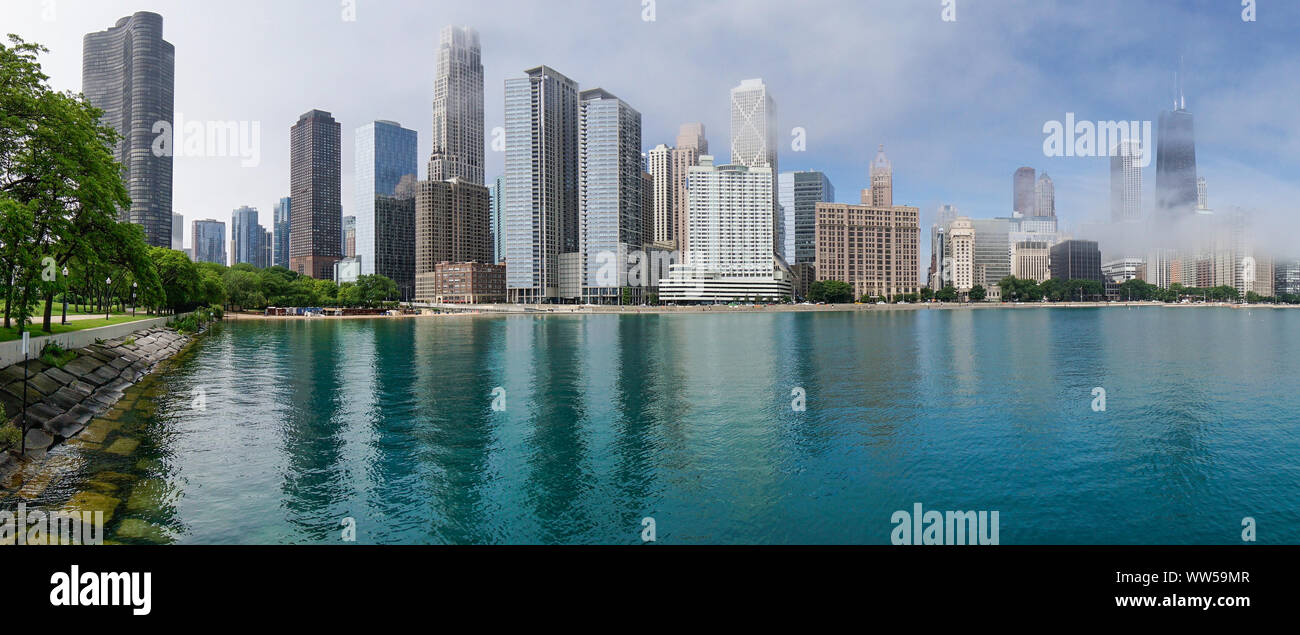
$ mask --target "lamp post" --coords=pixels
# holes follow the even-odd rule
[[[135,297],[137,286],[137,282],[133,281],[132,286],[132,295],[131,299],[132,309],[132,316],[134,319],[136,311]]]
[[[63,292],[62,313],[61,324],[66,325],[67,323],[67,307],[68,301],[67,297],[68,293],[68,289],[67,278],[69,274],[69,269],[65,266],[62,271],[63,277]]]
[[[104,296],[106,316],[106,321],[110,319],[110,307],[111,277],[106,277],[106,287]]]

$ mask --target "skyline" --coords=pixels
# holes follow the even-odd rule
[[[208,217],[227,222],[241,204],[268,211],[288,190],[288,130],[300,113],[313,109],[329,110],[343,126],[343,214],[353,214],[354,130],[372,121],[390,119],[420,133],[419,157],[428,156],[438,34],[445,25],[468,25],[480,33],[485,78],[486,180],[502,173],[503,153],[492,150],[492,130],[503,125],[504,82],[544,63],[581,83],[615,92],[645,116],[643,151],[674,141],[679,124],[700,120],[726,145],[729,90],[746,78],[762,77],[777,103],[781,169],[823,171],[839,188],[837,201],[848,202],[866,185],[870,159],[881,142],[891,149],[898,203],[920,207],[922,227],[933,223],[939,204],[953,204],[969,217],[1009,215],[1011,174],[1022,165],[1053,174],[1058,214],[1067,230],[1110,218],[1109,159],[1043,157],[1043,124],[1072,112],[1081,120],[1154,120],[1173,103],[1175,73],[1182,57],[1188,110],[1196,116],[1198,173],[1207,179],[1215,209],[1254,208],[1265,223],[1295,225],[1286,210],[1300,188],[1285,179],[1300,163],[1300,137],[1289,130],[1289,95],[1273,78],[1295,75],[1300,56],[1286,49],[1285,35],[1300,19],[1300,8],[1267,5],[1256,22],[1242,22],[1239,7],[1203,1],[1172,8],[1152,2],[1097,2],[1085,7],[1011,0],[993,6],[960,4],[956,23],[941,22],[940,7],[898,2],[814,3],[744,2],[701,6],[658,0],[652,23],[642,20],[641,4],[579,3],[571,8],[501,2],[475,7],[357,3],[355,22],[345,22],[333,1],[305,0],[266,7],[245,2],[178,12],[176,2],[57,2],[54,21],[42,21],[43,1],[6,3],[0,12],[9,30],[52,49],[41,58],[55,88],[80,90],[81,38],[141,9],[164,15],[164,38],[177,47],[176,115],[188,121],[252,121],[261,125],[260,166],[245,169],[237,157],[175,157],[174,211],[191,221]],[[320,37],[309,47],[273,46],[270,29],[290,16]],[[834,35],[886,20],[892,27],[879,46],[861,47],[859,38]],[[1144,169],[1144,208],[1149,215],[1154,205],[1154,165]],[[807,152],[790,150],[794,128],[807,132]],[[1158,26],[1152,37],[1112,25],[1136,23]],[[290,99],[247,98],[251,95],[301,95]],[[581,47],[564,33],[584,34]],[[585,55],[595,45],[608,55]],[[828,10],[844,19],[822,20]]]

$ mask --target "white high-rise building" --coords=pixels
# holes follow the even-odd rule
[[[590,89],[579,93],[579,179],[578,188],[579,210],[578,246],[582,265],[582,283],[580,291],[584,303],[614,303],[620,301],[622,289],[631,287],[638,297],[646,285],[639,280],[629,280],[629,253],[640,251],[644,242],[642,222],[641,114],[617,97],[602,89]]]
[[[782,270],[775,268],[772,187],[772,170],[766,166],[750,167],[739,165],[714,166],[713,156],[700,157],[700,165],[690,169],[690,207],[688,221],[692,247],[685,263],[674,267],[669,279],[660,281],[661,299],[665,301],[708,302],[762,298],[773,300],[792,294],[791,281]]]
[[[507,79],[505,85],[505,137],[504,222],[508,297],[510,301],[528,303],[554,300],[559,297],[561,278],[560,255],[578,252],[578,83],[546,66],[526,70],[526,77]],[[576,260],[569,264],[581,267]]]
[[[975,230],[971,220],[966,217],[959,217],[952,221],[949,227],[948,238],[950,245],[952,271],[951,284],[960,292],[969,292],[974,285],[974,264]]]
[[[439,181],[457,178],[478,185],[484,185],[484,78],[479,35],[473,28],[448,26],[442,30],[437,57],[437,66],[434,86],[432,147],[428,180]]]
[[[172,213],[171,249],[178,251],[183,250],[183,237],[184,233],[183,228],[184,218],[182,214],[176,213]]]
[[[1113,222],[1121,222],[1136,221],[1142,219],[1142,155],[1143,149],[1139,141],[1130,139],[1121,142],[1111,151],[1111,217]]]
[[[647,153],[647,171],[652,175],[653,209],[651,213],[653,220],[653,236],[644,237],[648,241],[665,248],[674,248],[676,239],[675,230],[675,220],[673,216],[673,192],[674,188],[673,149],[661,143]]]
[[[772,178],[771,189],[773,240],[774,251],[781,249],[775,242],[780,234],[781,217],[778,202],[777,116],[775,104],[762,79],[747,79],[731,90],[731,164],[752,168],[765,167],[770,170]]]

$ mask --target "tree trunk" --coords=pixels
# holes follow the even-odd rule
[[[43,324],[43,330],[48,333],[52,333],[52,328],[51,324],[52,316],[52,306],[54,295],[53,291],[47,291],[46,296],[46,301],[44,309]]]

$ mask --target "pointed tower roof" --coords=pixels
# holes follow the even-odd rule
[[[872,175],[885,172],[892,173],[892,164],[887,158],[884,152],[883,144],[879,144],[878,153],[871,164],[870,171]]]

